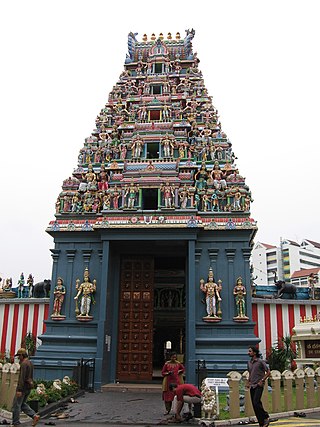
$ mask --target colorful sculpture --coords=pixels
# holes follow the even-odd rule
[[[220,305],[221,299],[220,292],[222,288],[222,283],[220,280],[217,285],[214,281],[214,277],[212,268],[210,266],[207,282],[203,279],[200,280],[200,287],[201,291],[205,294],[205,300],[207,316],[205,316],[202,320],[211,322],[214,321],[221,321],[221,309]]]
[[[63,279],[60,277],[58,277],[56,286],[55,287],[53,292],[54,294],[53,312],[51,316],[52,320],[62,320],[66,317],[61,314],[62,307],[64,300],[66,292],[66,289],[63,283]]]
[[[33,297],[34,283],[34,279],[31,273],[30,273],[27,279],[28,292],[28,296],[29,298]]]
[[[149,42],[146,34],[140,42],[136,33],[128,33],[128,52],[123,71],[109,95],[108,101],[96,118],[96,130],[86,139],[78,158],[78,168],[64,185],[56,204],[56,215],[75,215],[100,214],[101,210],[106,211],[122,209],[139,209],[137,201],[137,188],[143,189],[157,186],[161,192],[161,182],[153,180],[146,170],[146,160],[151,158],[159,174],[166,179],[170,176],[175,178],[174,184],[182,209],[190,208],[214,216],[224,212],[233,213],[241,212],[249,215],[251,194],[235,163],[236,157],[232,150],[232,145],[221,128],[218,112],[213,105],[204,84],[197,54],[193,52],[192,43],[195,33],[194,29],[188,29],[183,40],[178,32],[175,41],[169,33],[167,39],[162,35],[153,35]],[[172,197],[164,197],[165,208],[177,209]],[[176,161],[175,174],[170,172],[169,163]],[[111,166],[116,161],[118,172],[113,174]],[[184,172],[190,164],[189,177],[185,178]],[[153,203],[156,208],[160,203]],[[140,195],[144,197],[143,190]]]
[[[24,296],[24,288],[25,282],[24,275],[22,272],[18,281],[17,297],[19,298],[23,298]]]
[[[246,301],[245,303],[246,289],[244,285],[243,286],[242,278],[238,277],[236,284],[234,288],[233,293],[235,300],[236,310],[237,314],[234,318],[235,321],[248,321],[248,317],[246,315]]]
[[[94,295],[93,295],[96,291],[96,279],[91,283],[90,281],[88,268],[86,268],[84,272],[84,280],[81,284],[79,279],[76,280],[76,287],[77,293],[74,298],[76,301],[76,316],[78,320],[85,321],[91,320],[94,318],[90,314],[91,304],[94,303]],[[80,306],[79,308],[78,300],[80,296]]]

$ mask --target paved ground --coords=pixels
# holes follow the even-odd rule
[[[147,393],[127,391],[121,392],[105,392],[87,393],[83,396],[77,397],[75,403],[69,403],[63,408],[54,408],[46,415],[42,417],[38,425],[40,427],[55,425],[58,427],[74,427],[75,424],[91,427],[105,425],[108,427],[119,427],[131,425],[144,427],[165,424],[169,417],[164,416],[164,406],[160,393]],[[272,415],[273,420],[270,425],[272,427],[284,427],[288,426],[301,427],[320,427],[320,413],[309,410],[305,410],[306,418],[295,417],[292,413],[283,418],[284,414]],[[194,420],[179,425],[183,426],[206,425],[212,427],[220,427],[234,425],[239,425],[239,421],[243,421],[245,419],[238,420],[218,421],[212,422],[204,420]],[[31,421],[28,420],[24,426],[31,425]],[[257,423],[252,423],[251,426],[257,426]],[[56,415],[60,414],[58,418],[52,414]],[[24,423],[27,419],[22,419]],[[3,412],[0,416],[4,417]]]

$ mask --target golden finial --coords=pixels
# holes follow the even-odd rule
[[[176,34],[176,40],[180,40],[181,36],[180,38],[180,34],[178,31]]]
[[[170,40],[172,39],[172,36],[170,32],[168,32],[167,39]]]
[[[152,33],[151,38],[152,41],[156,40],[156,37],[154,33]]]
[[[159,35],[159,39],[162,40],[164,39],[163,33],[160,33]]]
[[[145,43],[148,39],[147,34],[144,34],[142,38],[142,39]]]

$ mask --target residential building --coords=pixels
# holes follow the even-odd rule
[[[311,240],[305,239],[300,243],[287,239],[280,239],[280,246],[276,246],[260,242],[256,243],[253,249],[252,254],[253,279],[256,285],[260,285],[273,284],[275,276],[280,280],[284,280],[289,283],[293,274],[297,271],[320,267],[320,243]]]

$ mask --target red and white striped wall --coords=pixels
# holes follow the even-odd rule
[[[37,299],[16,299],[12,300],[0,299],[0,319],[1,323],[0,330],[0,353],[13,356],[21,345],[21,343],[28,332],[30,332],[36,337],[40,336],[45,330],[45,325],[44,320],[48,319],[49,307],[49,302]],[[40,342],[36,341],[38,345]]]
[[[300,300],[295,301],[289,300],[286,303],[286,300],[261,300],[254,298],[252,306],[252,317],[254,322],[256,322],[255,329],[254,331],[256,336],[261,339],[259,346],[261,352],[265,357],[266,353],[266,350],[277,343],[279,339],[287,335],[291,335],[293,327],[300,323],[300,319],[308,319],[314,318],[320,311],[320,300]]]
[[[314,318],[320,311],[320,301],[296,300],[298,301],[287,300],[271,300],[254,298],[252,306],[252,319],[256,323],[254,331],[256,336],[261,340],[259,347],[264,356],[269,348],[284,336],[292,334],[292,328],[300,322],[300,318]],[[0,354],[9,353],[12,357],[20,346],[21,348],[21,343],[26,334],[30,332],[37,337],[45,332],[45,325],[44,320],[48,319],[49,313],[49,304],[47,300],[33,299],[18,299],[10,300],[0,299]]]

